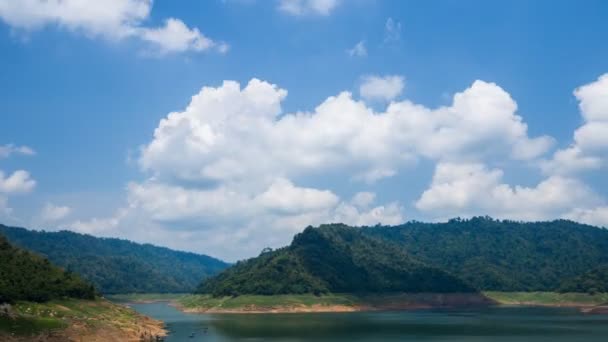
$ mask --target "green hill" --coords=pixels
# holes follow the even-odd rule
[[[608,293],[608,265],[602,265],[579,276],[567,280],[562,283],[559,290],[561,292],[593,293]]]
[[[400,248],[392,243],[368,236],[361,229],[348,227],[343,225],[326,225],[319,228],[310,227],[294,237],[290,246],[274,251],[262,253],[259,257],[240,262],[215,277],[207,279],[202,283],[197,292],[210,294],[217,296],[252,294],[267,295],[315,293],[369,293],[394,292],[473,292],[472,288],[457,278],[444,271],[428,265],[413,258]]]
[[[30,301],[41,302],[68,297],[72,298],[93,299],[96,295],[93,286],[81,279],[76,275],[52,265],[48,260],[18,248],[13,247],[4,237],[0,236],[0,303],[20,301]]]
[[[363,229],[366,235],[387,240],[397,244],[411,255],[422,261],[453,273],[480,290],[497,291],[555,291],[563,281],[593,269],[608,262],[608,230],[602,229],[565,220],[526,223],[509,221],[500,221],[485,217],[479,217],[468,220],[454,219],[444,223],[430,223],[412,222],[393,227],[371,227]]]
[[[138,244],[125,240],[110,238],[99,238],[67,231],[54,232],[34,231],[0,225],[0,235],[4,235],[12,244],[34,252],[48,259],[55,264],[80,275],[85,279],[91,282],[103,293],[111,294],[120,293],[153,292],[157,293],[176,292],[192,292],[202,279],[215,274],[229,266],[224,262],[208,256],[178,251],[146,244]]]
[[[608,291],[607,269],[599,266],[608,265],[608,230],[564,220],[545,222],[529,222],[499,221],[484,216],[466,220],[454,219],[444,223],[411,222],[398,226],[381,226],[357,228],[336,224],[307,229],[296,236],[290,246],[239,263],[215,277],[203,282],[197,292],[216,295],[329,293],[380,292],[448,292],[467,291],[473,288],[480,291],[547,291],[566,290],[588,292]]]

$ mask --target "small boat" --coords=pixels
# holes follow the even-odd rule
[[[189,338],[194,338],[195,337],[195,333],[193,331],[189,336]]]

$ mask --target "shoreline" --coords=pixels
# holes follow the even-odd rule
[[[8,341],[94,341],[155,341],[157,336],[161,338],[167,336],[168,332],[163,322],[144,315],[127,306],[101,299],[89,301],[88,300],[66,300],[52,301],[45,303],[19,302],[10,308],[10,317],[4,321],[10,326],[8,330],[0,331],[0,339]],[[25,330],[19,328],[25,324],[32,327]],[[53,327],[48,327],[49,323],[53,323]]]
[[[199,314],[264,314],[287,313],[334,313],[419,310],[436,309],[499,307],[567,307],[576,308],[585,313],[608,313],[608,294],[564,294],[549,292],[484,292],[482,293],[467,293],[439,294],[435,293],[355,295],[351,294],[331,294],[319,296],[309,295],[283,295],[267,296],[245,295],[244,296],[215,298],[207,295],[187,295],[163,296],[157,299],[152,295],[138,295],[129,300],[129,296],[122,296],[123,303],[146,303],[165,302],[183,312]]]

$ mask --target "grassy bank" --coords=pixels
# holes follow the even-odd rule
[[[0,316],[0,339],[10,341],[31,338],[38,335],[42,340],[59,341],[68,340],[105,341],[109,339],[118,340],[137,340],[143,335],[163,335],[162,323],[143,316],[131,309],[102,299],[92,301],[69,299],[41,303],[19,302],[11,306],[10,315]]]
[[[608,293],[589,294],[583,293],[568,293],[546,292],[484,292],[483,294],[487,297],[495,301],[499,304],[506,305],[526,305],[549,306],[590,306],[601,305],[608,302]]]
[[[262,296],[263,295],[245,295],[234,297],[213,297],[209,295],[161,294],[139,294],[112,296],[107,297],[113,301],[132,302],[170,301],[183,310],[189,312],[229,313],[284,312],[339,312],[377,310],[398,310],[422,308],[509,305],[591,307],[608,303],[608,293],[595,294],[543,292],[484,292],[480,294],[382,294],[370,295],[332,294],[317,296],[311,294]]]
[[[122,303],[145,303],[154,302],[169,301],[173,302],[179,300],[184,297],[191,295],[189,294],[163,293],[136,293],[132,294],[124,294],[108,295],[104,297],[113,302]]]
[[[318,296],[310,295],[288,295],[266,296],[245,295],[236,297],[213,297],[206,295],[195,295],[181,296],[175,301],[183,310],[193,312],[317,312],[334,311],[398,310],[425,308],[458,307],[504,305],[557,306],[591,307],[608,303],[608,293],[596,294],[544,292],[485,292],[479,295],[473,294],[392,294],[370,295],[335,294]]]
[[[272,296],[246,295],[234,297],[213,297],[209,295],[193,295],[180,297],[175,303],[183,310],[190,312],[230,313],[297,312],[340,312],[386,310],[397,310],[421,308],[473,306],[480,305],[491,305],[483,296],[475,294],[414,294],[398,293],[400,294],[364,295],[342,294],[332,294],[317,296],[311,294],[297,295],[278,295]]]

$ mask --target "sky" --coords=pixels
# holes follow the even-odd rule
[[[281,247],[306,226],[335,222],[364,226],[399,224],[410,220],[441,221],[454,217],[489,215],[496,218],[529,221],[564,218],[608,228],[608,23],[608,1],[531,1],[217,0],[20,0],[0,0],[0,223],[50,231],[66,229],[98,236],[118,237],[211,255],[232,261],[257,255],[264,247]]]

